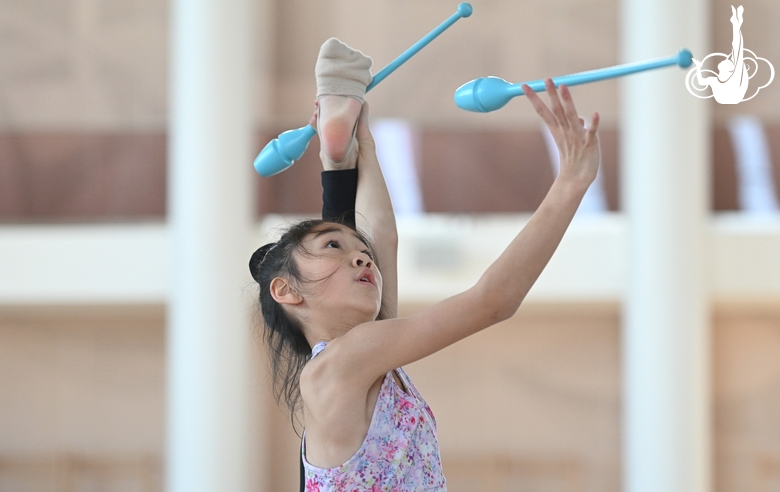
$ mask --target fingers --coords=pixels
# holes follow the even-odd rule
[[[545,86],[549,96],[551,105],[551,110],[558,121],[559,125],[565,128],[570,126],[564,109],[558,94],[558,90],[556,88],[554,83],[550,77],[545,80]]]
[[[376,151],[374,138],[370,131],[369,118],[369,107],[367,102],[364,102],[361,108],[356,131],[356,137],[358,144],[360,159],[365,158],[366,155],[373,155],[375,160],[375,155]]]
[[[550,108],[545,104],[535,92],[525,83],[521,87],[528,99],[547,126],[554,139],[557,146],[561,164],[559,177],[564,175],[581,182],[587,181],[588,185],[592,182],[596,175],[600,158],[600,152],[597,133],[600,125],[600,116],[596,111],[592,114],[589,126],[585,127],[585,119],[579,117],[570,90],[563,83],[557,89],[552,80],[548,78],[544,83],[550,99]]]
[[[313,128],[314,128],[316,132],[318,129],[318,125],[317,127],[318,122],[319,108],[319,100],[315,98],[314,103],[314,111],[308,123]]]
[[[587,130],[586,135],[586,141],[589,143],[596,138],[597,133],[600,122],[600,116],[598,112],[594,112],[591,118],[591,122]]]
[[[370,132],[368,116],[369,118],[369,106],[367,102],[364,102],[361,108],[361,111],[358,118],[356,137],[359,141],[364,140],[368,138],[373,138]]]
[[[556,118],[550,110],[539,97],[531,87],[524,83],[521,87],[524,93],[536,111],[551,131],[558,126]]]
[[[316,130],[318,128],[317,126],[317,122],[318,112],[315,108],[315,110],[308,123],[310,126]]]
[[[561,94],[564,104],[563,108],[566,120],[570,127],[575,128],[578,126],[579,119],[577,111],[569,89],[566,85],[561,84],[560,88]]]
[[[544,103],[530,86],[524,83],[521,87],[534,108],[553,134],[559,129],[564,130],[568,128],[584,128],[584,120],[579,116],[570,91],[566,85],[562,84],[557,90],[551,78],[547,78],[545,82],[546,89],[550,98],[550,108]],[[558,92],[560,89],[560,97]]]

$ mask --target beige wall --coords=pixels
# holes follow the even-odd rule
[[[161,454],[164,444],[165,365],[164,318],[161,308],[29,308],[19,310],[3,306],[0,310],[0,490],[11,492],[104,490],[108,491],[161,490]]]
[[[46,131],[59,130],[80,131],[111,130],[115,131],[160,130],[165,128],[167,97],[167,2],[163,0],[136,0],[121,2],[102,0],[51,0],[29,1],[1,0],[3,38],[0,61],[0,129],[20,131]]]
[[[607,491],[620,491],[620,342],[618,306],[611,305],[561,305],[529,304],[512,319],[406,368],[437,416],[443,461],[451,490]],[[0,318],[0,491],[98,491],[159,491],[164,441],[164,313],[160,307],[108,308],[3,308]],[[714,318],[713,342],[716,492],[769,491],[780,486],[780,362],[780,308],[766,304],[747,308],[717,307]],[[292,431],[286,411],[278,409],[266,424],[272,439],[266,444],[272,462],[257,464],[270,470],[269,491],[296,490],[298,438]],[[264,376],[257,389],[258,397],[271,404]],[[420,308],[407,305],[406,314]]]
[[[166,0],[44,0],[33,2],[0,0],[4,33],[0,59],[0,130],[29,131],[164,130],[166,124],[168,12]],[[461,20],[380,85],[370,96],[374,117],[403,117],[434,128],[516,128],[518,124],[536,126],[536,117],[522,99],[491,115],[476,115],[459,110],[452,104],[452,94],[459,85],[479,76],[496,75],[514,82],[604,67],[618,63],[618,0],[519,2],[492,0],[472,0],[474,15]],[[313,67],[320,43],[334,35],[373,57],[376,72],[456,10],[454,1],[379,0],[372,2],[357,0],[270,0],[256,3],[258,31],[256,60],[257,122],[272,127],[304,124],[310,115],[315,94]],[[774,34],[780,23],[780,5],[774,0],[745,0],[745,46],[780,66],[780,47]],[[575,89],[581,112],[601,111],[606,127],[616,126],[618,103],[617,82],[608,81]],[[780,122],[780,93],[777,82],[756,99],[738,106],[715,106],[716,121],[736,113],[754,113],[771,123]],[[729,0],[712,0],[713,51],[729,51],[731,35]]]
[[[765,491],[780,490],[780,387],[780,312],[776,309],[766,310],[754,306],[746,308],[719,309],[713,331],[714,425],[714,465],[717,475],[716,492],[737,491]]]

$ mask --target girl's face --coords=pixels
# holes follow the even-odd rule
[[[305,252],[296,254],[295,262],[305,282],[301,289],[304,297],[312,307],[319,307],[346,315],[356,311],[365,316],[367,321],[373,321],[379,313],[382,296],[382,277],[375,263],[372,252],[355,231],[345,226],[333,223],[320,226],[306,236],[302,243]]]

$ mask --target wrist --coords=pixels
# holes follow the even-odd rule
[[[593,180],[588,177],[567,174],[565,173],[560,173],[554,182],[554,186],[569,194],[576,196],[582,197],[593,182]]]
[[[571,176],[560,173],[553,183],[553,188],[565,197],[579,202],[588,190],[592,181],[592,180],[576,176]]]

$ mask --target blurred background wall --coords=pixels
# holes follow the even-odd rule
[[[162,491],[165,447],[165,309],[167,298],[166,172],[169,8],[163,0],[0,0],[0,371],[0,491]],[[621,490],[621,307],[625,271],[620,186],[618,81],[607,81],[573,89],[580,114],[602,113],[602,206],[580,218],[527,303],[513,319],[411,366],[408,370],[438,416],[444,467],[453,490],[614,491]],[[452,104],[452,92],[465,81],[489,74],[517,82],[619,64],[619,2],[612,0],[521,2],[474,0],[474,17],[459,22],[369,94],[373,122],[400,121],[411,142],[408,157],[421,201],[417,211],[401,217],[402,271],[410,279],[402,310],[408,314],[475,280],[484,262],[470,258],[487,248],[495,256],[506,241],[505,224],[517,230],[541,201],[554,176],[553,160],[535,114],[522,98],[493,114],[464,113]],[[737,116],[748,116],[769,158],[762,188],[780,196],[780,93],[776,82],[751,101],[734,106],[711,105],[712,314],[711,343],[714,487],[715,491],[780,490],[780,254],[780,219],[771,206],[750,208],[741,171]],[[281,131],[307,123],[315,95],[313,68],[320,42],[333,35],[372,56],[377,71],[455,10],[454,2],[401,0],[339,1],[267,0],[255,2],[254,102],[256,151]],[[296,438],[286,413],[270,401],[261,348],[257,340],[255,396],[263,410],[257,420],[261,490],[294,490],[297,485]],[[292,170],[256,183],[257,244],[267,241],[283,217],[317,214],[320,196],[316,144]],[[745,45],[780,68],[780,4],[772,0],[745,1]],[[729,50],[731,37],[729,2],[711,1],[712,52]],[[255,292],[248,277],[243,296]]]

